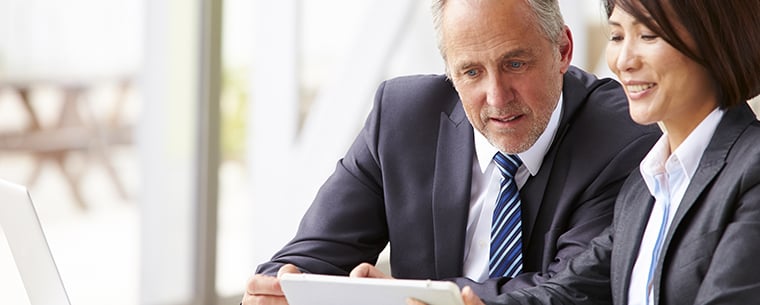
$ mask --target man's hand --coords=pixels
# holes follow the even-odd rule
[[[281,289],[279,278],[282,274],[289,273],[300,273],[297,267],[291,264],[287,264],[278,269],[278,275],[275,279],[275,277],[259,274],[254,275],[248,282],[246,292],[242,300],[242,305],[288,305],[287,301]]]
[[[384,273],[374,266],[368,263],[362,263],[356,267],[350,272],[349,276],[352,277],[375,278],[392,278]]]
[[[349,277],[381,278],[392,278],[379,270],[379,269],[372,265],[367,263],[362,263],[353,269],[350,273]],[[461,292],[463,300],[466,305],[485,305],[470,287],[464,287]],[[410,299],[405,300],[407,305],[428,305],[424,303],[415,299]]]
[[[465,305],[485,305],[476,294],[472,290],[469,286],[463,288],[461,293],[463,301],[464,301]],[[405,300],[407,305],[427,305],[427,304],[415,299],[410,299]]]

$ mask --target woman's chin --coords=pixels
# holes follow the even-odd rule
[[[656,114],[652,112],[652,109],[650,109],[649,105],[644,105],[637,103],[629,103],[629,113],[633,121],[641,125],[650,125],[658,122]]]

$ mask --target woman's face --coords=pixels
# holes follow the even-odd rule
[[[670,136],[682,137],[681,142],[717,105],[717,89],[706,69],[680,52],[625,11],[615,7],[609,19],[610,38],[606,51],[608,67],[616,74],[623,86],[629,101],[630,113],[634,121],[640,124],[649,124],[661,121]],[[685,39],[686,43],[693,45],[692,39]]]

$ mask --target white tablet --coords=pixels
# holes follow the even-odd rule
[[[463,305],[460,290],[453,282],[425,280],[389,279],[365,278],[354,278],[342,276],[307,274],[283,274],[280,278],[281,287],[290,305],[405,305],[406,298],[414,298],[422,301],[430,305]]]

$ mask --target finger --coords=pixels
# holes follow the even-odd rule
[[[243,298],[241,305],[288,305],[286,298],[281,296],[277,296],[247,295]]]
[[[484,304],[471,288],[467,286],[462,289],[462,296],[463,300],[466,305],[484,305]]]
[[[282,274],[289,273],[301,273],[301,272],[295,265],[291,264],[286,264],[279,268],[277,276],[279,278]]]
[[[370,271],[372,267],[370,264],[366,263],[361,263],[352,270],[349,275],[351,277],[369,277]]]
[[[250,295],[265,295],[282,296],[283,294],[279,284],[279,280],[277,278],[270,276],[261,274],[257,274],[252,277],[249,281],[247,286],[246,293]]]
[[[407,298],[406,300],[406,304],[409,305],[427,305],[427,304],[420,301],[416,299],[412,298]]]
[[[368,263],[362,263],[353,269],[349,275],[351,277],[358,277],[379,278],[392,278],[385,274],[374,266]]]

